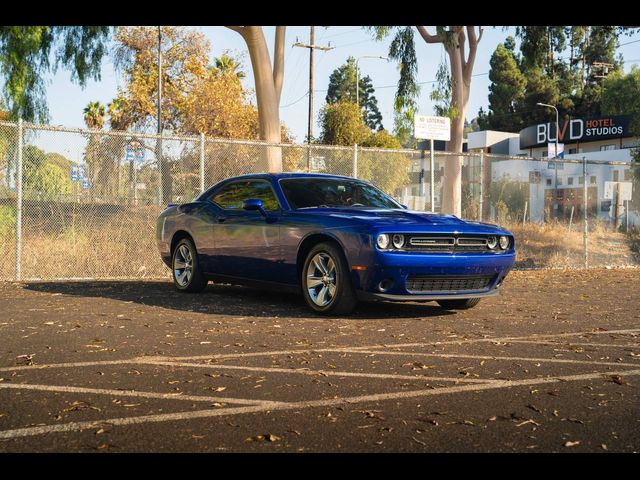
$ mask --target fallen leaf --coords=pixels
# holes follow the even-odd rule
[[[618,375],[610,375],[610,380],[619,385],[627,385],[628,383],[622,376]]]
[[[608,448],[606,444],[602,444],[600,445],[603,450],[608,450]]]
[[[227,389],[225,388],[227,387],[218,387],[213,391],[217,392],[221,392]]]
[[[516,425],[516,427],[519,427],[528,424],[533,424],[537,426],[540,426],[540,424],[531,419],[528,419]]]
[[[418,439],[412,436],[411,438],[416,442],[424,446],[426,446],[426,443],[421,441]]]
[[[562,445],[565,447],[572,447],[580,444],[580,441],[567,441]]]

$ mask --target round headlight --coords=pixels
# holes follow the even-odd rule
[[[386,249],[389,245],[389,235],[387,234],[379,234],[376,241],[377,242],[377,246],[381,249]]]
[[[495,249],[497,245],[497,238],[494,236],[489,236],[487,239],[487,245],[489,249]]]
[[[405,242],[405,238],[404,235],[400,234],[394,234],[392,238],[392,243],[395,248],[399,249],[403,247]]]
[[[509,243],[509,238],[506,236],[500,236],[499,239],[499,245],[502,250],[506,250],[508,248],[510,241]]]

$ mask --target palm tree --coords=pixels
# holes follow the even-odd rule
[[[88,128],[93,129],[101,129],[104,125],[104,119],[106,111],[104,105],[97,101],[91,102],[83,109],[84,116],[84,120]]]
[[[236,76],[239,80],[245,78],[245,74],[242,70],[238,70],[241,68],[241,64],[238,62],[231,56],[224,52],[221,57],[214,57],[215,66],[209,69],[213,71],[218,71],[222,73],[222,74],[229,73]]]

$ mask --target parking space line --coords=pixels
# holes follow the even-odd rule
[[[492,379],[471,379],[451,377],[423,376],[416,376],[397,374],[367,373],[365,372],[349,372],[333,370],[315,370],[303,368],[294,369],[292,368],[267,367],[244,366],[238,365],[208,364],[202,364],[186,362],[162,361],[153,361],[144,361],[145,364],[188,367],[208,368],[213,370],[220,369],[226,369],[274,373],[301,374],[313,376],[318,375],[327,376],[350,377],[372,378],[389,379],[431,381],[464,382],[471,383],[484,383],[496,381]]]
[[[31,427],[0,431],[0,439],[10,439],[52,433],[80,431],[106,425],[117,426],[185,420],[252,413],[257,413],[318,407],[326,407],[343,404],[351,404],[413,398],[462,392],[473,392],[521,386],[529,386],[562,382],[585,380],[593,380],[613,375],[640,375],[640,369],[635,370],[604,372],[509,381],[505,380],[482,384],[465,385],[413,391],[375,394],[349,397],[275,404],[271,405],[261,405],[222,409],[218,410],[203,410],[120,418]]]
[[[508,342],[511,343],[533,344],[542,345],[565,346],[589,346],[611,348],[640,348],[640,343],[634,344],[628,344],[624,345],[614,344],[589,343],[577,342],[561,342],[545,341],[523,340],[512,340]]]
[[[58,368],[67,368],[91,366],[106,365],[115,365],[136,363],[131,359],[123,359],[119,360],[92,361],[82,362],[75,362],[51,364],[18,365],[11,367],[6,367],[0,368],[0,372],[8,371],[7,372],[13,371]]]
[[[638,368],[640,363],[607,362],[599,361],[589,361],[568,359],[552,358],[538,358],[522,357],[500,356],[487,355],[451,354],[437,353],[415,352],[391,351],[367,350],[349,350],[346,352],[353,353],[388,355],[413,356],[422,356],[442,358],[465,358],[483,360],[495,360],[518,361],[540,362],[561,363],[567,363],[587,365],[614,366],[618,367],[622,366]],[[346,350],[340,350],[343,352]]]
[[[280,403],[280,402],[246,399],[222,397],[201,396],[157,393],[132,390],[100,389],[80,387],[51,385],[33,384],[18,384],[0,383],[0,389],[30,390],[69,393],[81,393],[127,397],[134,397],[169,400],[195,401],[228,403],[246,405],[268,405]]]
[[[620,334],[640,334],[640,329],[627,329],[625,330],[614,330],[590,332],[576,332],[556,334],[544,334],[528,336],[466,339],[446,341],[420,342],[396,344],[380,344],[358,347],[334,347],[314,349],[294,349],[274,351],[238,353],[172,357],[140,357],[128,359],[82,362],[77,362],[50,364],[21,365],[0,368],[0,372],[53,368],[67,368],[91,366],[106,365],[131,364],[139,363],[147,358],[163,360],[196,360],[217,359],[283,355],[334,352],[350,352],[376,350],[386,348],[402,348],[484,342],[499,342],[521,340],[534,340],[548,338],[558,338],[583,335]]]

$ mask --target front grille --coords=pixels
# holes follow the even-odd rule
[[[418,293],[419,292],[459,292],[483,290],[489,287],[494,277],[490,275],[488,276],[443,276],[421,275],[408,275],[406,283],[406,287],[407,291]]]
[[[435,236],[426,236],[412,235],[409,239],[405,248],[410,251],[431,252],[444,252],[448,253],[459,252],[485,252],[490,250],[487,246],[487,236],[465,236],[457,237]]]

